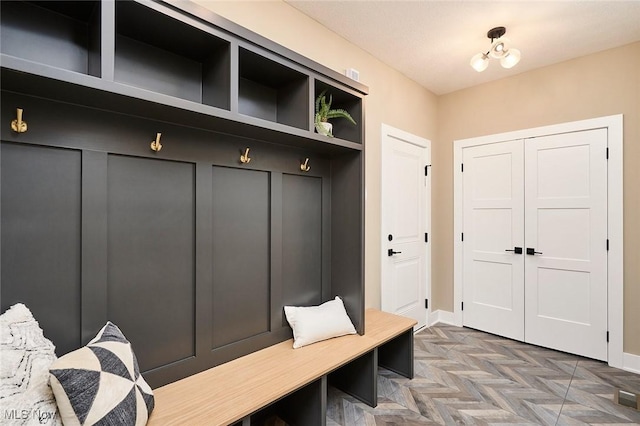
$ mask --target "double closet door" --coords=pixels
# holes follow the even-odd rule
[[[607,129],[591,130],[467,147],[463,152],[463,322],[466,326],[534,344],[601,360],[607,360]]]

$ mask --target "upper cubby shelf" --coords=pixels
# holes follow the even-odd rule
[[[326,152],[362,151],[363,142],[363,99],[369,89],[357,82],[350,83],[345,77],[241,27],[191,2],[169,2],[155,0],[34,1],[0,1],[0,45],[2,77],[2,89],[126,113],[146,116],[192,126]],[[333,107],[347,109],[358,125],[334,120],[334,139],[315,133],[313,121],[315,99],[324,89],[333,96]]]
[[[302,129],[309,129],[309,77],[304,74],[247,49],[239,47],[239,99],[238,110],[242,114]]]
[[[101,57],[100,53],[101,39],[101,10],[99,1],[74,2],[70,1],[2,1],[1,6],[1,19],[0,50],[4,54],[78,73],[100,77],[101,69]]]
[[[362,98],[354,94],[338,88],[315,78],[314,97],[314,103],[318,96],[324,92],[327,100],[331,99],[331,109],[342,109],[348,112],[356,122],[356,126],[345,119],[336,119],[332,120],[334,137],[357,143],[362,143],[363,128],[363,119]]]
[[[228,110],[230,106],[230,43],[222,39],[186,24],[136,2],[118,1],[116,7],[115,81],[140,88]]]

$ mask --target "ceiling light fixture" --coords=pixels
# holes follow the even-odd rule
[[[489,58],[499,59],[503,68],[511,68],[519,62],[521,57],[521,52],[517,49],[509,47],[509,40],[503,37],[506,32],[505,27],[495,27],[487,32],[487,37],[491,39],[491,47],[489,51],[485,53],[478,53],[471,58],[470,65],[478,72],[484,71],[489,66]]]

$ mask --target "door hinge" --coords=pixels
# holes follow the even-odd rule
[[[609,342],[609,331],[607,331],[606,334],[606,342]]]
[[[464,241],[464,233],[461,233],[461,241]]]
[[[428,299],[425,299],[425,309],[428,309],[429,307]]]
[[[461,302],[461,309],[463,312],[464,308],[464,302]]]
[[[607,146],[606,151],[606,159],[609,159],[609,149]]]
[[[428,233],[425,233],[425,243],[428,243]]]
[[[428,176],[428,168],[432,166],[430,165],[425,165],[425,169],[424,167],[425,172],[425,176]]]
[[[461,172],[464,172],[464,165],[465,164],[461,163]]]
[[[609,251],[609,239],[607,239],[606,242],[606,250]]]

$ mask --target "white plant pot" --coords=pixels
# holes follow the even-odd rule
[[[320,123],[316,123],[316,129],[318,133],[329,137],[333,137],[332,130],[332,123],[326,122],[318,122]]]

